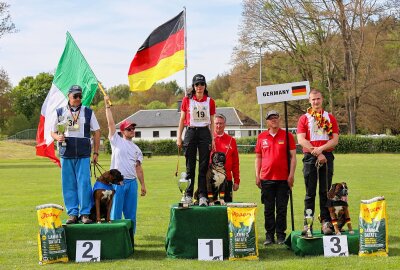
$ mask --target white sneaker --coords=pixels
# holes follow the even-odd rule
[[[204,197],[201,197],[199,200],[199,206],[208,206],[207,201],[208,200]]]
[[[191,196],[185,196],[185,202],[189,205],[193,205],[193,201]]]

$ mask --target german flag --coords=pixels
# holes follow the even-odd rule
[[[296,86],[292,87],[292,95],[295,96],[306,95],[307,91],[306,89],[306,85],[302,85],[300,86]]]
[[[128,74],[129,83],[131,91],[145,91],[151,88],[153,84],[157,81],[165,78],[184,68],[184,10],[175,17],[157,28],[151,33],[137,52],[130,66]]]

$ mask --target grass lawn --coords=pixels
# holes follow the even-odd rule
[[[350,212],[354,228],[358,228],[359,203],[361,199],[368,199],[383,194],[387,200],[387,210],[389,218],[389,258],[363,258],[353,255],[346,258],[298,257],[284,247],[275,245],[264,247],[263,207],[260,203],[260,191],[255,187],[254,170],[254,155],[241,155],[241,187],[234,195],[234,201],[258,203],[257,225],[259,248],[259,261],[238,261],[206,262],[191,260],[168,259],[164,248],[166,232],[168,227],[170,206],[181,198],[174,175],[176,164],[176,157],[159,157],[145,158],[143,166],[148,194],[139,199],[137,232],[135,239],[135,250],[134,255],[124,260],[104,261],[99,263],[85,264],[68,263],[39,266],[37,242],[38,225],[35,206],[46,203],[55,203],[63,205],[60,180],[60,169],[47,159],[34,157],[34,147],[0,142],[0,179],[1,183],[0,208],[0,269],[76,269],[149,269],[153,268],[164,269],[281,269],[400,269],[400,235],[399,231],[400,221],[399,205],[400,155],[390,154],[358,154],[336,155],[334,182],[347,181],[349,188],[349,196]],[[293,193],[295,226],[297,230],[301,229],[304,193],[302,174],[301,155],[297,155],[298,165]],[[100,164],[108,167],[111,156],[101,153]],[[290,232],[290,211],[287,218]],[[181,156],[181,166],[183,170],[184,160]]]

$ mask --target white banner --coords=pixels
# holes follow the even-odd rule
[[[309,81],[303,81],[301,82],[297,82],[282,84],[271,85],[265,86],[259,86],[255,89],[257,89],[257,94],[258,104],[263,104],[295,100],[308,99],[309,94],[310,90]]]

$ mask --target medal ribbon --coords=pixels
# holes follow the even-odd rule
[[[73,120],[73,125],[77,124],[77,120],[78,121],[81,109],[81,106],[78,106],[77,110],[74,112],[78,111],[78,113],[73,114],[73,111],[71,107],[70,106],[70,110],[71,116],[72,116],[74,121]]]

